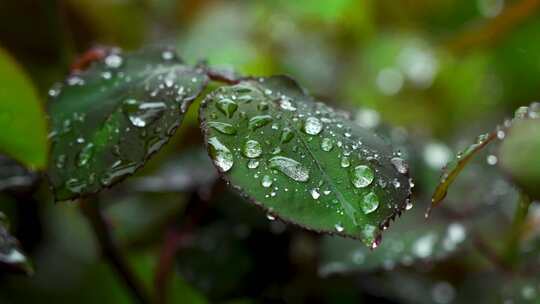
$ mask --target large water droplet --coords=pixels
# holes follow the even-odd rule
[[[309,178],[309,170],[301,164],[295,160],[286,157],[280,156],[276,156],[269,159],[269,164],[270,168],[276,169],[278,170],[290,178],[296,181],[302,182],[306,182]]]
[[[208,122],[207,125],[212,128],[216,130],[221,133],[229,135],[233,135],[237,133],[237,129],[232,125],[227,123],[219,122]]]
[[[262,177],[261,184],[263,187],[268,188],[272,186],[273,182],[271,177],[267,175],[265,175]]]
[[[322,130],[323,126],[322,122],[317,118],[315,117],[309,117],[305,120],[304,127],[304,132],[310,135],[315,135],[319,134]]]
[[[216,107],[224,114],[229,118],[231,118],[236,111],[238,107],[238,105],[233,100],[226,98],[222,98],[224,99],[219,99],[216,104]]]
[[[253,140],[249,140],[245,142],[245,143],[242,151],[244,155],[245,156],[249,158],[255,158],[259,157],[262,153],[262,148],[261,144],[257,141]]]
[[[352,170],[351,179],[351,180],[353,184],[356,188],[363,188],[369,186],[373,181],[375,176],[373,171],[370,167],[363,165],[358,165]]]
[[[375,193],[371,192],[365,195],[364,195],[362,199],[361,198],[360,206],[365,215],[374,212],[379,206],[379,199],[378,197]]]
[[[123,61],[123,58],[118,54],[113,54],[115,53],[108,55],[104,60],[106,65],[110,68],[118,68],[122,65]]]
[[[322,142],[321,143],[321,149],[326,152],[327,152],[331,151],[333,147],[333,143],[332,139],[328,138],[323,138]]]
[[[123,104],[123,109],[133,126],[141,128],[145,127],[149,125],[154,122],[161,117],[166,109],[165,103],[161,102],[140,102],[135,99],[130,98],[125,100]]]
[[[343,156],[340,163],[341,167],[346,168],[350,166],[350,160],[347,156]]]
[[[269,115],[261,115],[250,118],[248,125],[249,129],[254,130],[264,126],[268,124],[272,121],[272,117]]]
[[[234,161],[233,155],[229,149],[219,141],[217,137],[213,137],[208,140],[210,151],[210,155],[214,163],[218,168],[222,172],[226,172],[233,167]]]

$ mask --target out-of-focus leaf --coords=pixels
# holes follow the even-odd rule
[[[68,0],[66,3],[79,21],[83,26],[87,26],[86,30],[92,34],[93,39],[101,43],[119,45],[123,47],[132,48],[139,46],[145,36],[147,20],[142,2],[135,0],[112,1],[106,0]],[[74,27],[75,30],[82,26],[79,23],[79,27]]]
[[[20,165],[15,161],[7,157],[0,155],[0,192],[12,190],[18,191],[19,190],[26,190],[30,188],[35,184],[38,179],[38,175],[37,174],[26,169]]]
[[[183,192],[205,188],[207,189],[216,181],[218,177],[217,173],[209,160],[205,151],[201,149],[189,149],[181,154],[180,156],[164,162],[160,169],[150,175],[134,179],[129,183],[136,191],[149,192]]]
[[[499,153],[501,166],[509,173],[514,181],[527,193],[536,199],[540,198],[540,165],[540,119],[531,119],[516,122],[509,130],[506,139],[501,145]]]
[[[378,269],[390,270],[397,266],[409,266],[417,262],[429,262],[443,259],[454,253],[464,245],[467,237],[467,230],[464,224],[457,221],[451,222],[443,219],[426,222],[420,208],[414,211],[404,214],[400,219],[385,236],[384,240],[378,250],[371,251],[353,240],[333,237],[325,237],[322,244],[322,259],[319,273],[323,276],[339,273],[343,273],[355,271],[370,271]]]
[[[342,235],[360,239],[367,245],[374,248],[378,245],[382,230],[408,206],[411,190],[407,164],[385,141],[372,132],[360,127],[348,119],[346,115],[318,102],[307,94],[292,79],[280,76],[245,81],[235,86],[221,88],[208,96],[201,108],[200,117],[209,153],[219,171],[228,182],[252,201],[268,210],[271,214],[311,230]]]
[[[506,120],[502,126],[498,126],[495,131],[478,136],[476,142],[457,154],[455,158],[444,167],[439,183],[436,188],[432,197],[432,203],[426,214],[428,216],[432,208],[437,206],[446,196],[449,188],[456,178],[478,152],[496,139],[504,140],[508,130],[515,122],[520,120],[535,119],[539,116],[538,103],[534,103],[529,107],[521,107],[517,109],[513,120]],[[490,162],[497,163],[497,157],[493,155],[494,159],[487,161]]]
[[[160,194],[150,194],[144,195],[136,192],[135,194],[121,197],[104,198],[105,201],[111,200],[112,204],[105,209],[105,213],[117,238],[122,242],[129,244],[143,242],[149,239],[153,240],[160,239],[163,226],[168,223],[185,205],[183,197],[176,194],[172,195]]]
[[[0,48],[0,82],[2,85],[0,88],[0,130],[0,150],[28,166],[42,169],[46,167],[48,151],[47,134],[47,125],[42,107],[37,93],[33,85],[18,65],[4,50]]]
[[[63,85],[56,85],[50,90],[51,99],[49,110],[53,129],[51,158],[48,173],[57,200],[65,200],[100,191],[103,187],[110,187],[143,166],[146,160],[163,146],[175,132],[190,104],[200,93],[206,85],[207,76],[200,71],[183,64],[174,52],[165,48],[148,48],[134,53],[124,54],[117,50],[112,50],[101,60],[92,64],[89,69],[69,76]]]
[[[33,268],[30,262],[20,247],[19,243],[14,237],[9,234],[9,224],[7,218],[4,214],[0,212],[0,267],[8,271],[21,272],[29,275],[33,274]]]

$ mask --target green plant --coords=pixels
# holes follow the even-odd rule
[[[49,91],[50,154],[46,174],[56,201],[78,200],[96,235],[102,251],[138,302],[164,302],[167,297],[165,290],[173,256],[182,237],[171,235],[160,261],[154,293],[151,297],[119,250],[100,209],[99,192],[114,186],[143,167],[174,135],[190,106],[198,99],[203,99],[199,109],[200,127],[208,153],[221,178],[247,200],[261,207],[272,221],[277,218],[313,231],[359,239],[367,246],[353,255],[364,270],[383,263],[411,263],[402,254],[407,253],[420,259],[435,256],[441,257],[456,249],[464,239],[464,226],[438,222],[420,229],[404,221],[404,230],[392,233],[375,253],[368,255],[368,249],[378,248],[384,230],[405,211],[412,208],[411,196],[414,185],[405,155],[390,144],[384,130],[367,130],[351,120],[346,112],[333,109],[311,96],[291,78],[285,76],[245,77],[215,69],[203,63],[193,66],[184,63],[171,48],[151,47],[130,53],[113,48],[93,48],[73,66],[71,74]],[[514,267],[523,224],[531,201],[538,198],[538,167],[526,167],[538,157],[539,105],[535,103],[517,110],[514,120],[506,122],[491,133],[482,136],[448,165],[433,196],[433,207],[444,199],[450,185],[475,154],[497,139],[503,141],[499,162],[522,189],[513,225],[509,234],[501,267]],[[0,138],[0,149],[33,168],[42,168],[47,157],[46,124],[38,119],[38,126],[31,129],[40,133],[29,146],[40,145],[33,151]],[[22,256],[16,262],[3,258],[0,262],[27,272],[32,271],[5,227],[0,226],[0,250],[6,256],[16,251]],[[328,241],[328,246],[344,246],[340,257],[332,250],[326,257],[329,261],[346,259],[355,246],[344,245],[334,238]],[[9,130],[6,138],[18,138],[27,130],[24,125]],[[33,96],[18,97],[35,103],[24,109],[40,110]],[[197,196],[192,196],[191,204],[205,207]],[[334,273],[336,264],[329,264],[325,272]],[[0,120],[0,126],[8,127],[8,119]],[[198,225],[195,218],[185,229]],[[451,236],[447,240],[441,237],[445,232]],[[400,241],[401,250],[392,249]],[[430,234],[420,236],[426,228]]]

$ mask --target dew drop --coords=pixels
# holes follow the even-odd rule
[[[259,157],[262,153],[262,148],[261,144],[257,141],[253,140],[249,140],[245,142],[245,143],[242,151],[244,156],[248,158],[255,158]]]
[[[364,214],[369,214],[375,211],[379,206],[379,199],[378,197],[375,193],[371,192],[367,194],[362,198],[360,206]]]
[[[311,195],[314,200],[317,200],[320,196],[320,194],[317,189],[312,189],[310,192]]]
[[[123,62],[123,58],[118,54],[109,54],[105,59],[105,64],[110,68],[119,68],[122,64]]]
[[[269,164],[270,168],[278,170],[290,178],[296,181],[302,182],[306,182],[309,178],[309,170],[300,163],[293,159],[281,156],[274,156],[269,160]]]
[[[315,135],[319,134],[322,130],[323,126],[322,122],[317,118],[315,117],[309,117],[305,120],[304,127],[304,132],[310,135]]]
[[[216,106],[218,110],[219,110],[229,118],[231,118],[238,108],[238,105],[233,100],[226,98],[222,98],[217,101]]]
[[[328,138],[323,138],[322,142],[321,143],[321,149],[326,152],[327,152],[331,151],[333,147],[333,143],[332,139]]]
[[[233,166],[234,162],[233,155],[229,149],[219,141],[217,137],[213,137],[208,140],[210,151],[210,155],[214,163],[218,168],[222,172],[226,172],[230,170]]]
[[[497,156],[493,155],[488,155],[486,159],[486,162],[490,165],[496,165],[498,161],[498,160]]]
[[[268,124],[272,121],[272,117],[269,115],[258,115],[258,116],[251,117],[248,123],[248,125],[249,129],[254,130],[264,126]]]
[[[288,128],[284,128],[282,132],[281,131],[280,142],[282,143],[286,143],[290,142],[293,138],[294,137],[294,133]]]
[[[267,175],[265,175],[262,177],[261,184],[264,188],[268,188],[272,186],[273,182],[271,177]]]
[[[92,143],[88,143],[81,151],[78,155],[77,158],[77,165],[78,167],[82,167],[88,164],[92,157],[94,152],[94,144]]]
[[[135,99],[129,98],[131,99],[126,99],[123,103],[123,108],[124,112],[127,116],[133,126],[141,128],[145,127],[149,125],[157,120],[162,116],[166,109],[165,103],[161,102],[140,102]]]
[[[335,223],[335,228],[337,232],[343,232],[344,230],[344,226],[343,228],[342,224],[338,223],[336,225]]]
[[[267,217],[267,219],[271,221],[275,221],[276,219],[276,217],[269,213],[268,213],[266,217]]]
[[[256,169],[259,165],[260,164],[258,160],[252,159],[250,159],[247,164],[247,167],[250,169]]]
[[[237,129],[232,125],[227,123],[219,122],[208,122],[207,125],[212,128],[223,134],[229,135],[233,135],[237,133]]]
[[[341,160],[340,164],[342,168],[346,168],[350,166],[350,160],[347,156],[343,156],[341,159]]]
[[[351,180],[353,184],[356,188],[363,188],[369,186],[373,181],[375,176],[373,170],[369,167],[364,165],[360,165],[355,167],[352,171],[351,178]]]

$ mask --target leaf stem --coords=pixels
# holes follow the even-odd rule
[[[81,203],[81,208],[82,212],[87,218],[99,244],[103,256],[114,270],[120,280],[121,280],[136,302],[141,304],[150,303],[149,298],[144,289],[143,285],[136,276],[132,269],[131,269],[115,243],[105,219],[100,209],[98,199],[92,200],[83,200]]]
[[[531,200],[529,196],[521,192],[514,215],[512,226],[509,233],[508,239],[506,243],[505,252],[505,259],[509,265],[515,264],[519,250],[520,241],[522,237]]]
[[[154,279],[154,289],[155,287],[154,303],[159,304],[167,303],[167,291],[173,268],[176,254],[185,243],[196,226],[208,211],[209,207],[209,198],[201,198],[200,192],[194,191],[191,196],[188,207],[184,213],[192,215],[180,227],[175,223],[171,224],[164,234],[164,238]]]

